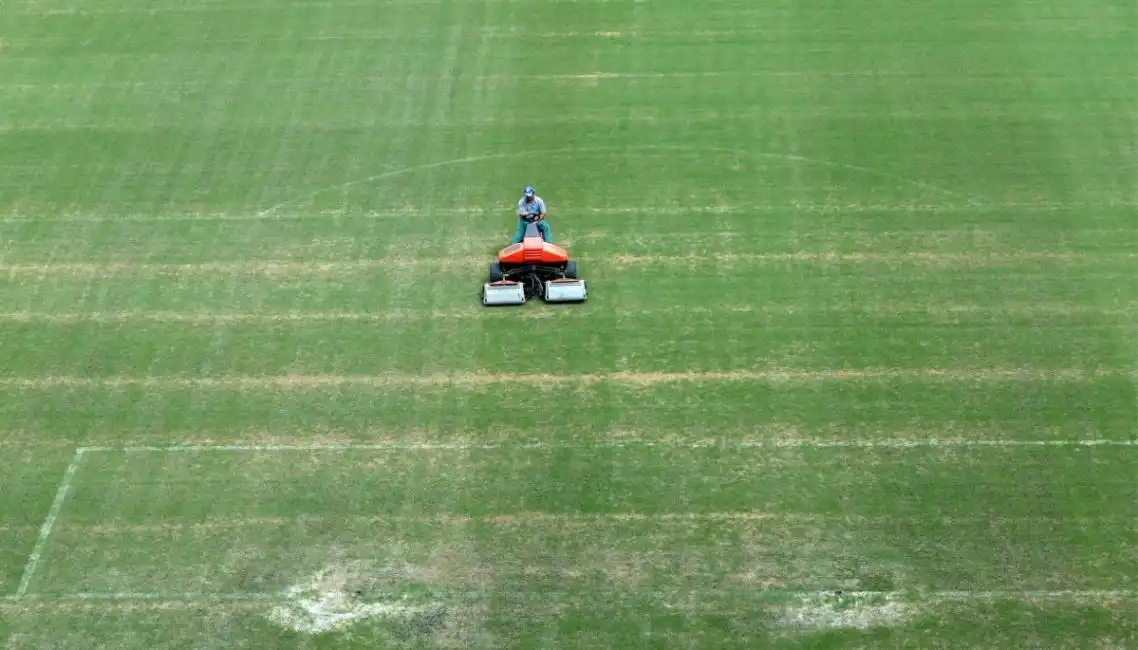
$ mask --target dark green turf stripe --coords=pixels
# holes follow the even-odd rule
[[[0,323],[0,338],[12,347],[0,376],[26,378],[75,375],[85,377],[146,376],[191,377],[201,375],[351,375],[454,372],[583,374],[612,371],[691,373],[780,369],[801,372],[877,367],[886,353],[892,369],[975,369],[979,381],[985,368],[1026,367],[1044,373],[1049,369],[1130,370],[1130,351],[1123,343],[1130,328],[1125,322],[1050,329],[1044,321],[1033,327],[899,327],[892,323],[857,322],[843,327],[825,326],[822,313],[813,319],[823,326],[810,328],[794,321],[773,329],[765,326],[769,318],[744,313],[709,315],[677,321],[676,314],[632,314],[591,317],[579,331],[557,335],[515,336],[491,319],[415,319],[363,325],[356,323],[258,323],[192,327],[174,323],[80,324]],[[614,336],[623,342],[606,352]]]
[[[449,432],[476,433],[496,439],[503,435],[585,442],[624,430],[652,438],[679,432],[745,437],[764,434],[774,424],[800,428],[797,438],[821,431],[827,438],[845,438],[850,431],[885,437],[897,429],[919,437],[940,437],[947,427],[954,437],[979,428],[983,438],[1092,437],[1133,438],[1135,384],[1127,379],[1104,379],[1074,382],[914,382],[910,379],[873,382],[836,381],[788,385],[753,383],[690,383],[645,387],[600,384],[589,390],[524,385],[431,390],[418,386],[367,389],[363,387],[281,391],[218,390],[205,392],[190,387],[56,388],[37,390],[4,389],[0,415],[10,431],[36,432],[46,445],[59,438],[102,445],[115,440],[168,443],[187,438],[228,440],[279,435],[310,441],[327,435],[365,442],[411,431],[444,440]]]
[[[606,265],[603,260],[580,257],[580,275],[590,281],[590,302],[573,309],[553,310],[536,304],[515,310],[500,310],[480,317],[506,323],[524,323],[526,317],[541,312],[555,320],[560,312],[617,313],[670,309],[717,310],[735,307],[762,309],[769,305],[824,312],[814,323],[827,324],[830,310],[869,310],[887,317],[892,310],[902,313],[924,304],[935,310],[943,306],[968,305],[997,312],[1006,304],[1009,316],[1035,305],[1043,312],[1033,324],[1044,324],[1048,307],[1058,310],[1126,309],[1138,299],[1129,282],[1131,274],[1124,268],[1103,267],[1062,270],[955,269],[938,272],[923,268],[904,273],[859,264],[846,268],[815,264],[748,266],[670,264],[665,260],[657,265]],[[315,311],[344,311],[396,315],[403,311],[428,312],[469,318],[472,311],[481,313],[479,295],[489,261],[471,261],[470,265],[449,270],[422,268],[321,271],[318,267],[235,265],[228,270],[184,269],[181,278],[160,277],[160,268],[143,268],[141,272],[119,270],[116,277],[100,277],[95,269],[79,269],[70,276],[28,274],[16,281],[0,281],[0,303],[6,313],[131,313],[148,312],[221,313]]]
[[[562,514],[635,512],[648,514],[744,511],[815,513],[830,516],[890,516],[903,519],[1043,517],[1047,518],[1118,517],[1122,521],[1131,514],[1133,455],[1126,449],[919,448],[915,449],[664,449],[618,447],[610,448],[424,450],[420,452],[348,451],[308,452],[155,452],[124,455],[111,452],[90,453],[74,485],[69,520],[96,523],[113,516],[144,524],[151,516],[199,517],[262,514],[361,512],[371,515],[458,514],[480,516],[536,511]],[[350,485],[344,493],[319,489],[330,484]],[[200,491],[215,493],[228,486],[212,499],[200,499]]]
[[[1047,230],[1022,235],[1020,226],[969,226],[962,224],[940,230],[914,222],[915,214],[895,217],[899,230],[883,232],[884,220],[843,224],[861,211],[853,208],[842,217],[828,217],[807,229],[787,224],[793,209],[768,208],[769,220],[743,206],[726,206],[729,216],[712,216],[708,205],[688,213],[680,206],[623,210],[619,222],[601,221],[603,209],[559,210],[564,216],[552,221],[559,243],[573,252],[601,259],[628,256],[685,257],[716,256],[805,258],[809,255],[851,260],[896,259],[899,265],[932,266],[1006,266],[1014,262],[1086,265],[1088,259],[1138,265],[1138,258],[1130,257],[1138,240],[1135,230],[1121,227],[1132,211],[1115,210],[1113,218],[1101,218],[1100,224],[1118,223],[1119,227],[1102,227],[1092,224],[1057,235]],[[500,207],[450,214],[447,210],[415,212],[409,207],[376,219],[356,217],[284,220],[264,219],[163,221],[127,220],[38,220],[33,217],[0,225],[15,250],[4,258],[7,265],[58,264],[180,264],[293,260],[308,263],[377,260],[392,256],[424,258],[485,256],[489,261],[508,241],[512,216]],[[1055,211],[1039,218],[1062,220]],[[1020,218],[1032,216],[1030,208],[1019,213]],[[1062,210],[1073,218],[1077,210]]]

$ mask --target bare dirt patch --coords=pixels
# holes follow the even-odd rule
[[[809,631],[840,629],[854,629],[863,630],[881,627],[892,627],[903,624],[914,615],[912,606],[887,593],[851,593],[835,592],[824,594],[802,596],[795,602],[782,608],[778,621],[780,625],[794,630]]]
[[[341,632],[365,624],[381,631],[394,642],[427,644],[433,647],[468,647],[485,642],[482,605],[449,597],[445,591],[437,590],[439,578],[445,579],[448,572],[444,562],[433,566],[419,566],[396,560],[382,563],[362,560],[341,559],[332,561],[325,567],[288,588],[285,592],[286,601],[273,607],[265,616],[272,622],[292,631],[313,635]]]

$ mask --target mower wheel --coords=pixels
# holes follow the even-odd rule
[[[565,277],[572,279],[577,279],[577,261],[567,261],[565,269]]]
[[[491,283],[503,281],[504,276],[500,265],[498,262],[490,263],[489,270],[489,280]]]

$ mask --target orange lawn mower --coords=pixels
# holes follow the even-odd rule
[[[529,299],[537,297],[548,303],[579,303],[587,300],[587,281],[577,278],[577,264],[562,247],[546,242],[536,223],[528,223],[523,240],[500,250],[496,261],[490,264],[488,281],[483,284],[482,303],[487,306],[522,305]]]

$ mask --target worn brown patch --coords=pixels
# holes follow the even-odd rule
[[[587,385],[601,383],[622,384],[628,386],[651,386],[672,383],[737,382],[765,382],[786,383],[873,380],[936,380],[970,382],[1021,381],[1087,381],[1107,377],[1136,377],[1138,372],[1120,369],[1046,368],[904,368],[818,369],[772,368],[768,370],[704,372],[638,372],[622,371],[604,374],[563,374],[535,373],[524,374],[463,372],[417,375],[392,373],[372,375],[310,375],[189,377],[133,376],[86,377],[78,376],[0,377],[0,386],[29,389],[70,388],[119,388],[138,387],[174,389],[185,388],[235,390],[304,390],[350,386],[377,388],[466,386],[479,387],[504,383],[525,383],[545,386],[563,384]]]
[[[613,372],[606,375],[555,375],[551,373],[533,373],[457,372],[432,375],[304,375],[193,377],[92,377],[70,376],[18,377],[0,378],[0,387],[36,389],[57,388],[120,388],[141,387],[161,389],[192,388],[234,390],[303,390],[351,386],[372,388],[439,387],[479,387],[520,382],[537,386],[611,384],[640,387],[668,384],[698,384],[702,382],[804,382],[874,380],[1017,381],[1087,381],[1107,377],[1136,377],[1137,371],[1104,369],[1090,370],[1071,368],[1001,368],[945,369],[931,368],[887,369],[810,370],[785,368],[756,371],[691,372]]]
[[[55,528],[56,535],[92,536],[96,537],[191,534],[206,535],[244,528],[291,526],[325,526],[335,524],[350,526],[401,523],[430,523],[459,528],[475,525],[503,527],[540,526],[555,526],[560,530],[587,531],[595,527],[623,523],[697,524],[714,522],[747,524],[761,522],[833,522],[888,523],[895,520],[890,516],[873,517],[857,515],[834,516],[808,513],[752,511],[711,512],[639,513],[634,512],[574,513],[519,512],[480,516],[454,514],[329,516],[301,515],[290,517],[267,516],[229,517],[190,522],[174,521],[159,521],[141,524],[112,522],[93,524],[58,524]],[[1081,518],[1038,516],[993,517],[987,514],[964,517],[933,517],[929,519],[948,525],[983,523],[994,525],[1036,523],[1092,526],[1103,522],[1102,518]],[[37,526],[0,526],[0,531],[33,529]]]
[[[502,527],[543,525],[572,526],[583,528],[615,522],[670,522],[730,521],[749,522],[777,519],[817,518],[811,515],[742,511],[738,512],[670,513],[603,513],[587,514],[529,512],[507,513],[477,517],[473,516],[445,514],[352,516],[338,515],[334,517],[304,515],[292,517],[264,516],[217,518],[194,522],[162,521],[141,524],[112,522],[95,524],[60,524],[55,527],[56,534],[73,534],[85,536],[158,535],[189,533],[207,535],[239,528],[297,525],[326,525],[334,523],[355,525],[402,523],[435,523],[448,526],[463,527],[477,524]]]
[[[161,450],[170,448],[236,446],[252,451],[262,446],[267,452],[277,448],[309,448],[315,451],[400,449],[421,451],[490,448],[498,446],[543,449],[565,446],[575,448],[602,447],[639,447],[690,448],[711,447],[744,448],[750,447],[791,448],[925,447],[932,448],[1037,445],[1073,446],[1099,444],[1136,444],[1132,441],[1102,437],[1093,424],[1088,423],[1085,435],[1075,438],[1059,428],[1033,427],[1026,431],[1010,431],[1002,427],[973,425],[950,421],[923,428],[884,428],[880,426],[833,424],[821,426],[777,422],[744,427],[725,426],[713,431],[700,427],[660,430],[617,427],[593,431],[581,431],[575,440],[551,440],[528,429],[504,427],[493,431],[458,429],[340,429],[330,426],[277,431],[253,428],[213,432],[179,431],[133,435],[129,432],[102,431],[79,441],[88,450],[135,448]],[[13,449],[43,449],[43,433],[35,431],[5,431],[4,440]],[[76,441],[64,440],[47,446],[74,450]]]

